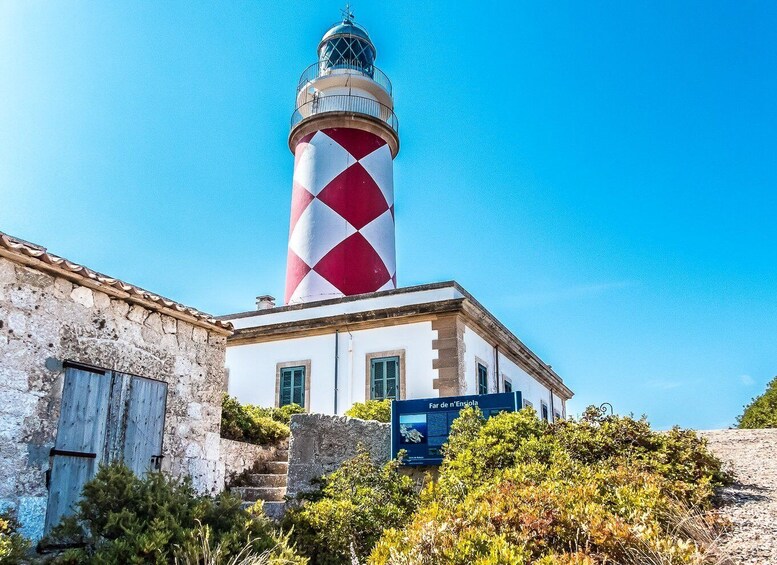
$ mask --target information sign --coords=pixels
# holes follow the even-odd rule
[[[393,401],[391,409],[392,439],[392,458],[401,450],[408,451],[403,463],[410,465],[439,465],[442,461],[442,447],[447,441],[451,425],[462,409],[471,406],[478,407],[486,418],[502,412],[519,410],[522,405],[521,391],[506,393]]]

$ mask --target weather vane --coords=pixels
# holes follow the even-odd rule
[[[343,15],[344,21],[351,21],[354,17],[354,15],[351,10],[351,6],[350,3],[346,3],[345,7],[342,11],[341,9],[341,14]]]

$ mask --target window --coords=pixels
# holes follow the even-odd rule
[[[533,407],[533,403],[530,401],[526,399],[524,399],[523,402],[523,408],[532,407]]]
[[[549,416],[548,405],[543,401],[541,404],[541,416],[543,420],[547,422],[549,420]]]
[[[372,358],[370,362],[371,385],[370,392],[370,398],[375,400],[392,399],[398,399],[398,384],[400,380],[400,361],[399,356],[386,357]]]
[[[280,380],[280,393],[279,406],[282,406],[294,403],[304,408],[305,404],[305,366],[297,366],[293,367],[286,367],[281,369]]]
[[[486,366],[482,364],[478,363],[477,367],[478,385],[478,394],[488,394],[488,370]]]
[[[554,421],[558,421],[562,419],[560,412],[554,410]]]
[[[504,392],[507,393],[511,393],[512,391],[512,385],[510,381],[508,380],[504,380]]]

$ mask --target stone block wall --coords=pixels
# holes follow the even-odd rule
[[[287,496],[293,497],[302,492],[313,490],[313,480],[335,470],[346,460],[355,456],[361,446],[367,449],[375,462],[386,463],[390,460],[391,440],[390,424],[339,416],[316,414],[298,414],[291,417],[291,437],[289,445],[289,467],[287,485]]]
[[[277,459],[277,450],[286,450],[288,446],[287,442],[283,442],[276,446],[263,446],[221,438],[220,443],[220,471],[228,484],[231,476],[239,474],[246,470],[251,469],[256,464],[260,464],[267,461],[272,461]]]
[[[162,468],[176,476],[190,475],[199,491],[217,491],[224,487],[224,467],[219,458],[221,401],[225,377],[224,362],[227,339],[224,335],[70,281],[0,257],[0,436],[0,506],[16,508],[23,525],[23,533],[34,540],[41,535],[48,495],[45,478],[49,465],[49,452],[55,441],[64,376],[62,361],[71,361],[168,382],[167,405],[163,441]]]

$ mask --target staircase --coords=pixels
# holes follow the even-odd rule
[[[264,513],[271,519],[278,520],[283,516],[285,505],[285,498],[287,482],[288,464],[288,449],[276,449],[274,459],[257,463],[250,473],[242,475],[245,486],[231,486],[230,491],[242,499],[244,508],[250,507],[258,501],[263,501]]]

